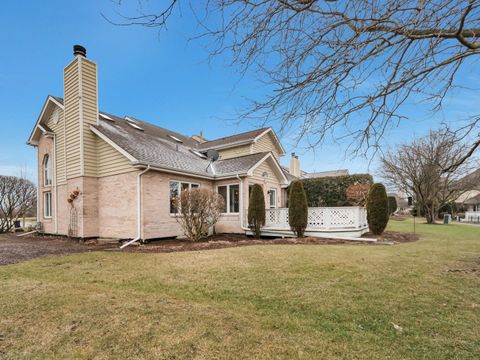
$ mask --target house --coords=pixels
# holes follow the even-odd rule
[[[465,218],[468,220],[469,217],[475,217],[475,219],[480,219],[480,169],[477,169],[460,180],[461,184],[468,184],[467,187],[469,190],[461,194],[455,201],[456,205],[464,211],[465,211]]]
[[[38,202],[37,217],[45,233],[66,235],[82,238],[100,237],[104,238],[147,239],[180,236],[182,231],[176,219],[178,211],[174,198],[183,190],[201,187],[206,187],[221,194],[225,200],[225,208],[216,228],[217,232],[239,233],[247,230],[245,220],[250,188],[254,184],[261,184],[264,190],[267,210],[281,208],[286,205],[286,189],[292,179],[299,178],[301,173],[298,157],[292,154],[289,170],[282,169],[279,162],[285,151],[272,128],[264,128],[208,141],[202,134],[190,137],[154,125],[131,116],[118,116],[98,110],[97,64],[86,57],[86,49],[76,44],[74,48],[74,58],[64,69],[64,97],[48,96],[27,143],[37,148],[38,170]]]

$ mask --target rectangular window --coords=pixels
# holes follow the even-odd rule
[[[223,198],[225,202],[224,206],[223,213],[239,213],[240,209],[240,203],[239,184],[233,185],[218,186],[217,191]]]
[[[229,188],[229,212],[232,213],[239,213],[239,202],[240,198],[239,193],[239,185],[230,185]]]
[[[270,208],[275,208],[277,207],[276,202],[276,189],[270,189],[269,194],[269,202]]]
[[[44,195],[44,218],[51,218],[52,216],[52,199],[51,192],[45,192]]]
[[[170,214],[178,214],[179,210],[177,204],[179,194],[180,196],[180,191],[191,190],[189,189],[199,188],[199,184],[190,183],[177,181],[170,181]]]
[[[218,189],[218,193],[223,197],[224,201],[224,206],[222,211],[223,213],[227,213],[227,199],[228,201],[227,194],[227,186],[219,186]]]

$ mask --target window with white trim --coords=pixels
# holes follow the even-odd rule
[[[240,193],[239,191],[240,189],[238,184],[233,184],[231,185],[217,186],[217,192],[223,197],[224,201],[224,206],[223,213],[239,213],[240,209]]]
[[[43,197],[44,203],[44,218],[51,218],[52,216],[52,195],[50,191],[46,192],[45,191]]]
[[[270,189],[268,193],[269,193],[269,207],[272,208],[276,208],[277,206],[276,189]]]
[[[52,184],[52,174],[51,163],[50,158],[48,154],[46,154],[43,159],[42,166],[43,174],[44,186],[48,186]]]
[[[199,184],[195,183],[184,182],[178,181],[170,181],[170,195],[169,199],[170,203],[170,214],[178,214],[179,210],[177,204],[178,197],[180,193],[180,191],[183,191],[192,189],[199,188]]]

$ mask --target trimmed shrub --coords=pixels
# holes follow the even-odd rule
[[[302,180],[305,191],[307,195],[307,202],[308,206],[315,207],[348,206],[360,205],[347,197],[347,189],[353,185],[366,184],[372,184],[373,182],[372,176],[368,174],[352,174],[354,175],[337,176],[317,178],[307,179]]]
[[[180,224],[187,238],[192,241],[197,241],[207,236],[210,228],[214,226],[219,219],[224,206],[224,201],[222,196],[206,188],[195,188],[197,189],[186,190],[182,191],[180,195],[175,199],[177,208],[180,216],[175,217],[177,221]]]
[[[295,234],[299,238],[303,237],[308,221],[308,210],[307,199],[303,184],[301,181],[293,181],[290,186],[289,197],[289,223],[292,230]]]
[[[396,199],[394,196],[388,196],[388,208],[389,214],[390,216],[394,214],[398,207]]]
[[[379,183],[374,183],[370,190],[366,205],[367,211],[367,217],[368,223],[370,230],[373,234],[378,235],[382,234],[386,227],[388,223],[389,217],[388,200],[386,190],[383,184]]]
[[[248,214],[248,223],[250,228],[255,234],[255,238],[260,238],[261,227],[265,225],[265,219],[266,215],[265,208],[265,200],[262,186],[258,184],[254,184],[252,188],[250,197],[249,201]]]

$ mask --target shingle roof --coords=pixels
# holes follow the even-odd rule
[[[246,155],[228,159],[220,160],[213,163],[213,167],[216,175],[221,175],[239,173],[245,173],[249,170],[256,164],[264,157],[270,153],[266,152],[261,152],[263,153],[258,153]]]
[[[212,163],[207,159],[194,154],[193,151],[205,151],[215,146],[205,146],[205,144],[217,144],[242,141],[254,138],[268,129],[261,129],[214,140],[201,144],[189,137],[129,116],[129,120],[101,111],[99,124],[92,126],[98,131],[134,158],[141,164],[184,172],[196,175],[200,175],[214,178],[220,176],[240,174],[244,174],[269,153],[267,152],[246,155],[228,159],[218,160]],[[63,98],[51,96],[56,100],[63,104]],[[128,123],[135,123],[142,131],[133,127]],[[176,141],[175,138],[182,142]]]
[[[188,141],[187,137],[139,120],[135,123],[144,131],[136,129],[128,124],[128,121],[110,114],[105,114],[113,120],[101,120],[98,126],[92,126],[137,160],[142,164],[210,177],[245,173],[268,153],[259,153],[228,159],[215,161],[212,166],[209,160],[196,155],[191,151],[196,149],[188,144],[193,145],[194,140]],[[180,143],[167,136],[172,135],[185,142]]]
[[[262,129],[254,130],[230,136],[207,141],[199,145],[199,149],[204,150],[215,148],[237,143],[244,142],[252,141],[258,136],[270,128],[260,128]]]
[[[349,175],[349,171],[346,169],[341,169],[339,170],[335,170],[318,172],[306,173],[302,174],[302,177],[307,178],[318,178],[327,177],[344,176]]]

